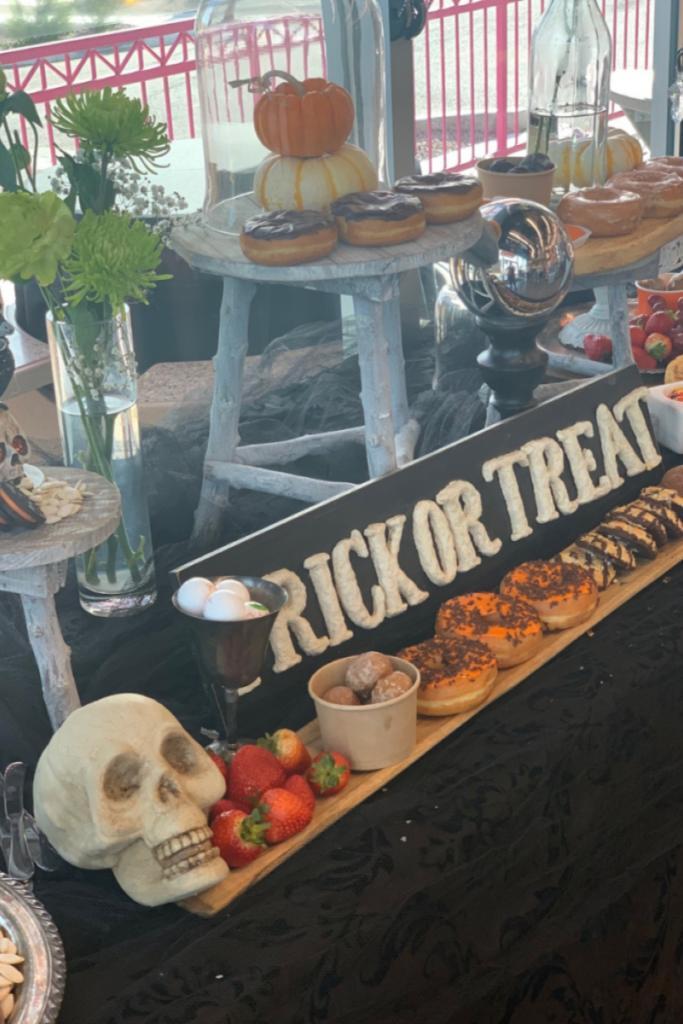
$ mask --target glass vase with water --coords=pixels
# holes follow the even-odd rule
[[[122,516],[116,531],[102,544],[77,557],[77,572],[81,606],[94,615],[116,616],[133,614],[151,605],[157,597],[150,524],[145,489],[137,410],[137,380],[128,309],[126,315],[101,322],[95,322],[70,310],[70,322],[55,320],[51,313],[46,316],[65,465],[98,473],[117,486],[121,496]]]

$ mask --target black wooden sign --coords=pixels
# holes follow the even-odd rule
[[[193,576],[272,575],[290,592],[290,600],[274,631],[270,658],[262,676],[268,684],[306,682],[315,668],[330,660],[371,649],[390,653],[432,634],[436,612],[443,601],[457,594],[496,588],[505,572],[527,560],[551,557],[600,522],[609,509],[634,498],[641,488],[661,478],[661,462],[647,411],[647,392],[635,366],[598,378],[562,396],[414,462],[394,474],[366,484],[177,569],[181,582]]]

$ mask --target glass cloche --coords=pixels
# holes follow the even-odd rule
[[[383,18],[375,0],[201,0],[196,21],[197,62],[206,173],[205,213],[211,228],[236,234],[245,218],[263,209],[323,209],[340,194],[376,188],[379,181],[387,181]]]

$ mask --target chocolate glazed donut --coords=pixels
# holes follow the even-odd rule
[[[380,191],[351,193],[331,203],[330,211],[337,219],[341,241],[358,246],[380,246],[397,244],[412,241],[424,232],[426,224],[426,217],[421,201],[414,197],[397,195],[391,192]]]
[[[405,177],[397,181],[393,187],[396,193],[419,198],[424,207],[428,224],[441,224],[452,223],[465,219],[478,209],[483,199],[483,187],[477,178],[453,172],[435,172],[430,174]]]
[[[338,232],[336,221],[332,216],[316,211],[274,211],[256,216],[246,221],[240,234],[240,245],[243,253],[250,261],[267,266],[289,266],[323,259],[333,250],[337,242]]]

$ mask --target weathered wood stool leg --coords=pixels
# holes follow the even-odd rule
[[[57,730],[69,715],[81,705],[71,666],[70,649],[64,641],[56,611],[54,595],[65,582],[67,562],[57,564],[35,567],[0,574],[0,589],[12,591],[20,594],[26,622],[28,635],[40,674],[43,696],[53,729]]]
[[[349,290],[353,295],[362,390],[361,397],[364,413],[367,459],[370,476],[375,479],[397,469],[394,421],[392,402],[392,356],[396,358],[396,344],[390,345],[385,331],[400,329],[400,321],[384,310],[384,302],[398,302],[396,275],[386,277],[349,281]]]
[[[204,476],[199,505],[196,511],[192,542],[198,545],[206,545],[217,539],[224,511],[229,502],[229,490],[227,484],[208,478],[206,465],[214,461],[231,462],[239,442],[239,423],[245,362],[248,345],[248,325],[250,306],[256,289],[254,283],[226,276],[223,280],[223,294],[220,315],[218,347],[215,359],[215,385],[210,417],[210,430],[205,462]]]
[[[397,463],[399,467],[408,464],[414,458],[414,449],[421,430],[417,421],[410,419],[406,384],[405,367],[402,339],[400,301],[400,276],[392,275],[385,279],[387,283],[387,296],[383,303],[384,331],[389,347],[390,377]]]
[[[632,348],[630,340],[629,312],[626,281],[607,286],[613,353],[613,364],[615,369],[623,368],[634,363]]]

